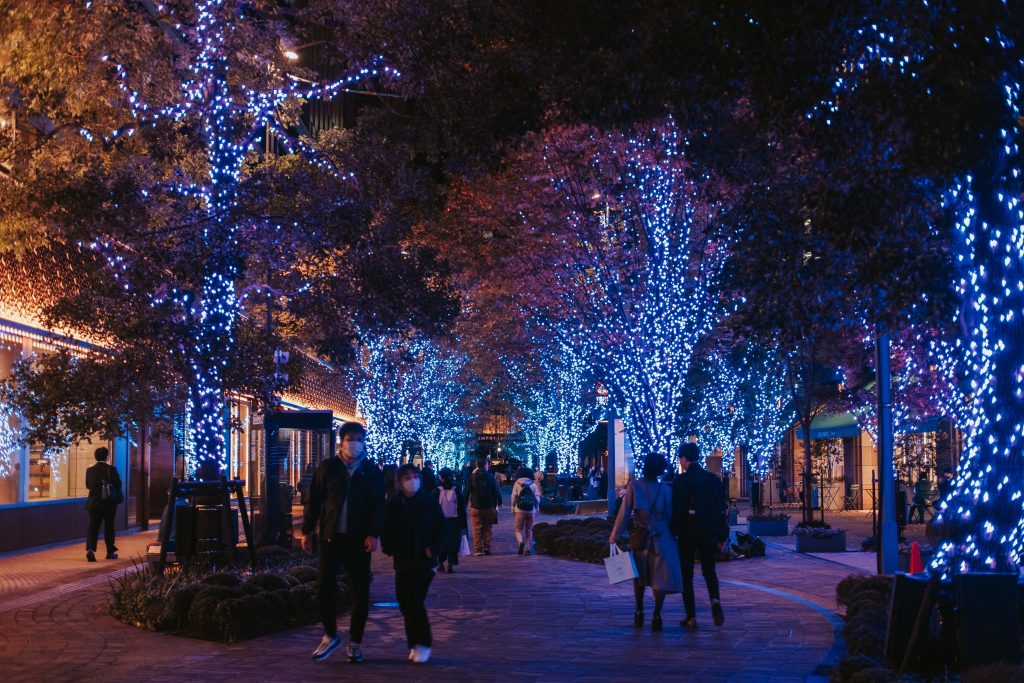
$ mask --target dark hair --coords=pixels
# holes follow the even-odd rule
[[[678,448],[678,459],[684,459],[684,458],[690,462],[695,462],[699,460],[699,446],[695,443],[688,442],[680,444]]]
[[[419,476],[419,471],[412,463],[408,463],[400,466],[396,471],[395,476],[396,481],[400,480],[407,474],[411,472]]]
[[[667,460],[661,453],[651,453],[644,458],[643,467],[643,478],[650,479],[654,479],[664,473],[667,468]]]
[[[428,459],[423,462],[423,464],[424,468],[433,466],[433,461]]]
[[[516,475],[515,479],[526,478],[533,479],[533,471],[528,467],[523,466],[519,469]]]
[[[484,469],[485,465],[487,464],[487,460],[486,459],[481,457],[476,460],[476,467],[480,469]]]
[[[447,490],[452,488],[454,485],[454,473],[452,469],[444,466],[438,473],[438,478],[443,488]]]
[[[354,421],[347,421],[340,426],[337,433],[338,442],[343,441],[345,436],[348,434],[357,432],[365,438],[366,431],[365,427],[362,423]]]
[[[107,447],[100,447],[95,450],[94,455],[96,461],[106,461],[109,456],[109,452]]]

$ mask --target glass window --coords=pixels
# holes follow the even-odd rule
[[[20,419],[9,406],[0,405],[0,505],[18,503],[22,448],[18,442],[18,432],[20,425]],[[20,358],[22,343],[0,336],[0,381],[9,377],[12,365]]]
[[[43,449],[39,444],[31,444],[29,450],[28,477],[28,501],[38,501],[88,497],[88,492],[85,483],[86,469],[95,462],[94,451],[101,446],[106,446],[111,454],[107,462],[114,464],[114,449],[111,443],[94,436],[62,449],[51,448]]]

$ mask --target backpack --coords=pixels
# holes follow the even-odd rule
[[[458,513],[457,494],[455,489],[442,489],[439,489],[439,502],[443,513],[446,518],[454,518],[458,517]]]
[[[100,496],[101,500],[117,504],[123,503],[124,497],[120,487],[115,484],[110,478],[103,478],[100,484]]]
[[[537,503],[537,498],[530,484],[522,484],[517,500],[517,509],[527,512],[532,512],[536,509]]]

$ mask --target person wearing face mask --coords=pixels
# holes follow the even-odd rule
[[[428,662],[431,654],[432,636],[424,601],[433,578],[438,555],[444,542],[445,530],[445,518],[439,503],[421,487],[421,475],[412,464],[405,464],[396,473],[400,493],[392,498],[387,505],[383,534],[381,538],[383,552],[393,558],[397,599],[404,621],[410,662],[420,664]]]
[[[303,550],[308,553],[312,551],[312,535],[319,530],[318,596],[324,635],[311,657],[318,661],[327,658],[341,643],[337,630],[336,592],[338,567],[344,565],[353,600],[347,654],[350,662],[359,663],[364,660],[361,645],[369,608],[370,560],[383,529],[385,512],[385,486],[383,476],[377,465],[364,456],[365,427],[357,422],[346,422],[338,430],[340,442],[339,454],[321,462],[313,476],[304,510],[301,541]]]

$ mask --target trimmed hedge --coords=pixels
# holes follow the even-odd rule
[[[182,636],[230,643],[287,629],[317,621],[319,617],[317,581],[317,571],[309,557],[280,548],[258,554],[261,569],[254,574],[245,567],[227,567],[214,571],[200,567],[173,568],[163,575],[144,567],[133,573],[127,572],[112,583],[111,615],[123,622],[141,628]],[[343,575],[338,578],[338,610],[346,610],[351,606],[347,581]]]

